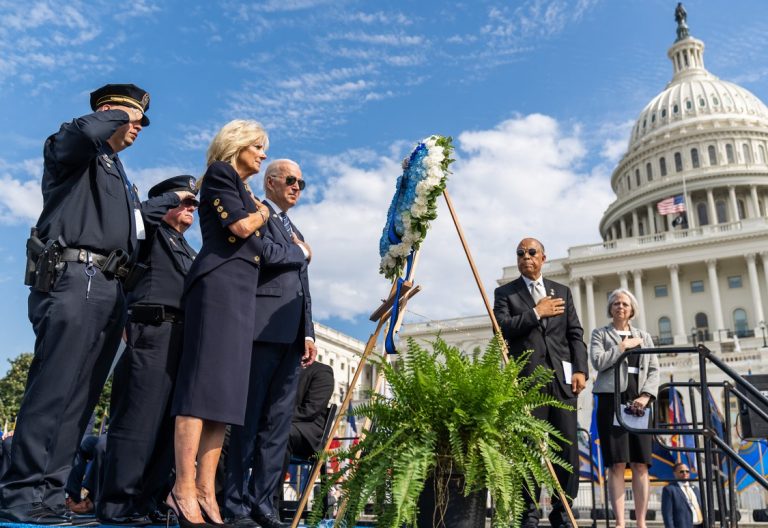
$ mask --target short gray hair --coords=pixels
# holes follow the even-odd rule
[[[620,294],[627,296],[630,302],[631,308],[631,312],[630,319],[635,317],[639,310],[639,306],[638,302],[636,298],[629,290],[623,288],[619,288],[614,290],[609,294],[608,301],[607,313],[609,317],[612,317],[611,311],[611,307],[613,303]]]
[[[290,159],[276,159],[271,162],[264,173],[263,188],[266,193],[267,187],[267,180],[274,177],[279,176],[283,171],[283,166],[290,165],[294,166],[300,170],[300,167],[298,163]]]

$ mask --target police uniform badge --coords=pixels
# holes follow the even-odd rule
[[[190,178],[189,181],[189,185],[190,189],[194,190],[195,186],[195,180],[194,178]]]

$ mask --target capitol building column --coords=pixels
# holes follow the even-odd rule
[[[767,286],[768,284],[768,252],[761,252],[760,255],[763,267],[764,274],[765,276]],[[763,320],[764,322],[764,319],[760,319]],[[759,319],[758,322],[759,324]]]
[[[626,271],[622,271],[618,273],[618,274],[620,282],[620,288],[622,289],[629,290],[628,283],[627,273]]]
[[[709,223],[713,225],[719,223],[718,221],[716,209],[713,192],[712,188],[708,188],[706,191],[708,207],[709,215]]]
[[[756,266],[756,256],[754,253],[745,254],[747,265],[754,310],[755,318],[753,322],[753,328],[758,328],[758,323],[765,320],[763,312],[761,295]]]
[[[621,237],[622,239],[627,238],[627,228],[625,219],[622,217],[620,220],[620,231]]]
[[[758,194],[756,185],[751,185],[750,190],[752,201],[754,212],[753,217],[758,218],[761,216],[760,211],[760,206]]]
[[[595,302],[594,301],[594,279],[590,276],[584,277],[586,289],[587,315],[587,327],[585,335],[589,336],[596,327]]]
[[[638,313],[635,314],[638,326],[644,330],[649,331],[646,325],[645,308],[642,283],[642,270],[633,270],[632,273],[634,281],[634,294],[638,302],[639,308]]]
[[[647,226],[647,232],[644,234],[648,235],[655,234],[656,230],[654,225],[655,223],[655,219],[654,212],[653,208],[651,204],[647,204],[646,208]]]
[[[573,302],[578,316],[583,325],[584,320],[582,311],[581,302],[580,278],[572,278],[570,285],[571,290],[573,298]]]
[[[640,236],[639,223],[639,219],[638,214],[636,210],[632,210],[632,225],[633,227],[632,236],[636,237]]]
[[[711,297],[713,308],[715,328],[713,334],[715,340],[719,341],[721,338],[721,330],[725,329],[725,326],[722,311],[722,307],[715,258],[706,260]]]
[[[739,220],[738,209],[738,205],[736,197],[735,186],[728,186],[729,197],[730,207],[731,211],[730,222],[736,222]]]
[[[673,301],[674,315],[673,332],[674,330],[674,344],[687,344],[687,334],[685,328],[683,317],[682,303],[677,264],[672,264],[667,266],[670,273],[670,278]]]

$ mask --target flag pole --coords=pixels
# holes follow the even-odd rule
[[[505,341],[501,335],[500,327],[491,306],[480,277],[460,223],[447,189],[444,189],[443,194],[458,235],[482,298],[493,328],[494,334],[498,336],[503,351],[502,356],[504,365],[508,365],[508,349]],[[548,457],[542,456],[545,462],[546,466],[556,485],[558,495],[570,521],[573,528],[578,528],[578,525],[562,488],[559,484],[556,473],[552,464]],[[574,471],[578,471],[578,468],[573,468]]]

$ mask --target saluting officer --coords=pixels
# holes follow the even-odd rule
[[[146,272],[128,297],[129,317],[127,328],[127,347],[117,364],[113,376],[110,431],[108,436],[103,483],[96,504],[97,517],[104,524],[128,524],[134,526],[152,523],[151,515],[170,489],[169,479],[173,465],[173,421],[170,416],[170,402],[183,343],[183,314],[181,304],[184,282],[196,254],[184,238],[184,233],[193,223],[198,201],[190,195],[177,207],[168,211],[157,228],[148,230],[146,239],[140,245],[138,264],[148,267]],[[183,174],[166,180],[149,189],[148,198],[155,198],[169,192],[184,191],[197,193],[195,178]]]
[[[149,94],[133,84],[110,84],[91,93],[90,102],[93,113],[74,119],[46,140],[44,148],[43,211],[28,243],[27,283],[32,286],[28,302],[29,317],[36,335],[34,356],[18,418],[10,466],[0,482],[0,521],[42,524],[61,524],[69,521],[64,508],[64,487],[73,458],[104,384],[117,349],[127,314],[122,282],[135,258],[139,240],[145,236],[145,223],[157,223],[169,208],[176,207],[190,192],[168,193],[140,204],[135,187],[129,182],[117,153],[132,145],[143,127],[148,125]]]

